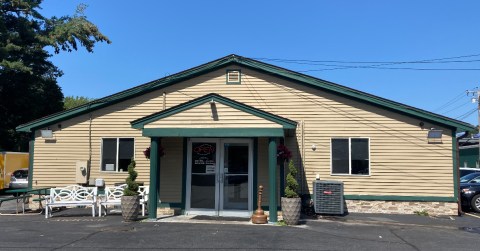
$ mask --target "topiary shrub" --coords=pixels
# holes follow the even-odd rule
[[[126,183],[127,185],[124,190],[124,196],[132,196],[140,194],[138,192],[139,186],[135,181],[138,175],[138,174],[135,170],[136,163],[134,159],[132,158],[131,162],[128,167],[128,172],[129,176],[126,179]]]
[[[293,162],[293,160],[290,160],[288,165],[289,171],[286,178],[285,197],[290,198],[298,198],[299,196],[297,192],[299,185],[296,179],[297,171],[297,170]]]

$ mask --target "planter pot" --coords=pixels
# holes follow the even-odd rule
[[[135,221],[138,217],[140,205],[139,201],[140,197],[141,196],[135,195],[133,196],[122,196],[121,199],[121,204],[122,216],[125,221]]]
[[[287,225],[296,225],[299,223],[301,212],[301,198],[290,198],[282,197],[281,200],[282,211],[282,215],[284,220]]]

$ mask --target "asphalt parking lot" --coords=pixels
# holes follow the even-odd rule
[[[16,215],[2,205],[0,219],[0,250],[23,250],[27,249],[38,250],[108,250],[112,249],[119,250],[237,250],[477,250],[480,245],[480,217],[476,215],[467,215],[460,217],[432,217],[411,215],[361,214],[350,214],[346,216],[324,216],[317,219],[304,219],[301,225],[293,227],[270,224],[264,225],[254,225],[247,221],[225,220],[221,218],[200,218],[183,216],[167,217],[153,221],[145,220],[134,222],[123,222],[120,214],[113,214],[106,217],[91,217],[89,209],[68,209],[54,213],[53,218],[45,219],[44,215],[32,213]]]

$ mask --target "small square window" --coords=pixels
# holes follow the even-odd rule
[[[241,82],[241,71],[239,70],[227,70],[226,79],[226,83],[229,84],[240,84]]]

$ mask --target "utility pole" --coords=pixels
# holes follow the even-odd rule
[[[477,124],[478,134],[480,134],[480,91],[477,87],[476,90],[467,90],[466,93],[468,97],[471,93],[472,95],[472,103],[477,103],[477,112],[478,122]],[[477,158],[477,162],[476,167],[480,167],[480,138],[477,138],[478,145],[479,149],[479,158]]]

